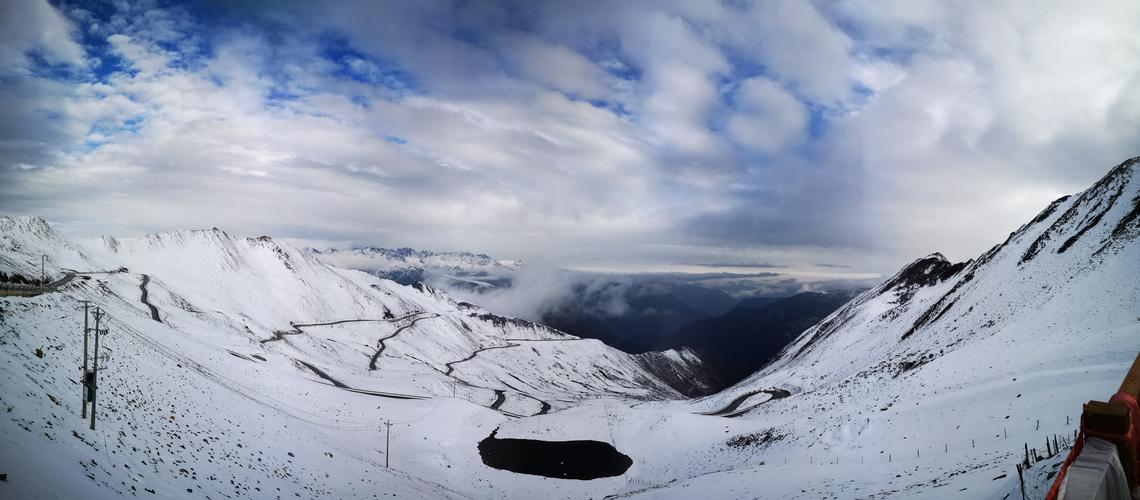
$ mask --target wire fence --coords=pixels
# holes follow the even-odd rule
[[[869,465],[900,462],[923,462],[973,450],[991,453],[997,450],[1010,458],[1009,467],[1024,459],[1028,449],[1031,464],[1038,463],[1040,457],[1054,456],[1056,448],[1065,449],[1073,443],[1080,416],[1062,415],[1052,417],[1030,418],[1013,421],[1000,427],[994,426],[991,432],[967,434],[957,432],[957,428],[942,432],[943,439],[928,439],[918,433],[901,435],[903,442],[915,444],[900,446],[898,440],[889,447],[866,445],[855,448],[837,446],[815,445],[817,451],[801,450],[778,456],[765,464],[770,465],[786,464],[793,465],[847,465],[856,464]],[[779,442],[781,432],[799,435],[810,433],[772,429],[776,437],[768,439],[774,444]],[[1044,442],[1046,435],[1050,437],[1049,443]],[[763,445],[765,440],[760,438],[758,444]],[[1057,439],[1055,444],[1052,439],[1055,434]]]
[[[1022,500],[1035,500],[1044,498],[1050,489],[1064,461],[1076,440],[1076,436],[1068,435],[1062,436],[1046,436],[1044,449],[1032,448],[1027,442],[1023,449],[1023,460],[1016,465],[1020,492]]]
[[[1012,494],[1006,500],[1041,500],[1051,487],[1059,469],[1077,437],[1079,418],[1070,416],[1036,418],[998,429],[994,432],[972,438],[962,438],[902,449],[898,448],[881,449],[819,448],[817,452],[767,453],[763,461],[750,464],[735,463],[702,471],[687,479],[748,468],[765,467],[819,467],[821,475],[829,474],[825,470],[839,467],[859,469],[866,468],[868,475],[909,468],[926,464],[933,469],[938,461],[948,459],[962,461],[965,452],[968,460],[998,464],[1002,470],[993,480],[1004,480],[1005,488],[1011,488]],[[669,485],[656,478],[633,476],[628,479],[625,495],[654,490]],[[1025,440],[1028,434],[1035,434],[1031,442]],[[1053,429],[1058,432],[1045,434]],[[730,441],[743,436],[734,436]],[[763,439],[758,444],[764,446]]]

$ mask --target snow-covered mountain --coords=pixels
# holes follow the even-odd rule
[[[618,396],[640,400],[681,397],[669,384],[692,384],[697,375],[696,358],[686,351],[634,356],[527,321],[495,315],[475,305],[455,301],[427,285],[404,286],[362,272],[334,268],[297,249],[268,237],[237,238],[217,229],[159,233],[136,239],[71,240],[38,218],[0,217],[0,269],[10,274],[38,274],[41,255],[47,255],[49,275],[74,277],[57,291],[36,297],[1,299],[4,333],[0,393],[9,418],[0,420],[3,449],[46,449],[41,461],[0,457],[0,469],[21,480],[9,488],[19,496],[72,496],[90,473],[104,490],[125,493],[160,488],[168,495],[179,493],[171,485],[187,484],[187,493],[202,491],[212,496],[233,493],[230,478],[251,489],[259,476],[249,474],[253,458],[283,491],[321,492],[338,496],[362,496],[360,481],[329,485],[316,472],[372,467],[381,448],[374,434],[366,434],[366,448],[359,449],[361,432],[374,432],[381,417],[415,424],[417,414],[427,419],[456,416],[456,431],[504,419],[559,411],[590,399]],[[101,307],[110,314],[110,334],[102,345],[111,355],[101,381],[103,421],[98,431],[87,432],[74,412],[78,387],[71,382],[81,359],[81,299]],[[406,449],[413,456],[423,446],[436,450],[419,465],[425,478],[437,467],[452,467],[446,450],[454,437],[445,434]],[[398,475],[366,478],[365,483],[395,482],[414,496],[446,494],[447,488]],[[330,453],[329,460],[291,470],[285,447]],[[56,490],[28,480],[46,468],[69,479]],[[252,431],[256,436],[238,437],[258,421],[273,429]],[[257,457],[237,458],[243,443],[257,450]],[[31,353],[41,345],[51,354],[40,359]],[[417,441],[428,439],[429,427],[415,431]],[[275,455],[263,465],[260,459],[271,448]],[[192,450],[171,455],[170,448]]]
[[[220,231],[180,231],[140,239],[75,242],[35,219],[0,219],[0,270],[34,274],[43,252],[55,278],[68,268],[81,272],[55,292],[31,298],[0,298],[0,450],[0,472],[7,473],[0,497],[106,497],[154,490],[161,497],[242,496],[596,498],[605,496],[659,498],[1013,498],[1021,450],[1052,434],[1071,435],[1084,400],[1104,398],[1114,390],[1140,347],[1140,158],[1115,167],[1088,191],[1057,201],[999,245],[967,263],[953,264],[937,253],[917,260],[803,333],[763,370],[719,394],[696,400],[680,400],[664,378],[690,378],[687,352],[660,353],[651,361],[453,300],[429,286],[404,287],[365,273],[334,268],[270,238],[233,238]],[[485,465],[478,444],[493,435],[498,439],[593,440],[611,445],[632,462],[620,475],[585,481],[517,474]],[[100,425],[92,432],[78,419],[79,299],[90,300],[109,311],[111,332],[104,340],[109,357],[100,376]],[[393,421],[390,453],[378,423]]]
[[[487,255],[465,252],[440,252],[407,248],[394,249],[375,247],[363,247],[350,249],[305,250],[323,262],[340,268],[361,270],[407,285],[419,282],[432,282],[475,290],[492,288],[509,284],[510,277],[518,270],[521,262],[512,260],[502,261],[494,259]]]
[[[1046,434],[1073,434],[1083,401],[1110,396],[1140,348],[1140,157],[1120,164],[1084,193],[1058,199],[1005,240],[970,262],[953,264],[937,253],[917,260],[874,289],[859,296],[792,342],[770,366],[701,405],[712,410],[751,393],[738,408],[747,409],[771,397],[761,389],[780,388],[791,395],[744,411],[743,417],[765,422],[786,438],[773,448],[774,457],[836,462],[816,488],[842,497],[895,494],[944,497],[965,488],[971,498],[1002,497],[1023,442],[1033,448]],[[759,467],[747,478],[736,471],[687,481],[688,488],[754,493],[780,491],[796,496],[804,483],[785,476],[796,487],[769,491],[760,486],[780,473],[779,468]]]

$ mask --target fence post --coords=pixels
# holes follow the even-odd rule
[[[1020,488],[1022,500],[1026,500],[1025,491],[1025,487],[1023,473],[1023,468],[1019,463],[1017,466],[1017,472],[1018,472]]]

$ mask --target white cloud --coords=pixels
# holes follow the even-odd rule
[[[842,102],[848,97],[852,74],[855,66],[848,53],[851,42],[846,34],[836,28],[815,9],[811,3],[793,0],[756,3],[750,20],[754,21],[759,43],[757,48],[763,61],[780,77],[791,82],[805,95],[828,104]]]
[[[592,62],[580,54],[564,46],[550,43],[534,36],[515,36],[504,39],[504,54],[516,66],[519,77],[543,84],[552,88],[588,99],[611,99],[613,95],[608,74]]]
[[[1095,9],[1064,2],[927,3],[899,2],[710,2],[532,3],[519,12],[507,4],[337,3],[316,14],[303,4],[237,10],[241,23],[217,23],[205,31],[189,9],[125,5],[106,19],[72,8],[66,17],[45,2],[0,2],[0,110],[0,209],[82,222],[89,232],[130,232],[192,226],[226,226],[234,232],[489,251],[506,256],[544,255],[646,258],[646,245],[715,245],[729,256],[743,247],[790,248],[824,247],[869,254],[859,262],[894,263],[936,249],[964,259],[993,244],[1058,194],[1082,188],[1119,160],[1140,153],[1140,3],[1106,2]],[[95,57],[120,57],[127,71],[95,75]],[[108,42],[109,54],[78,45],[79,31]],[[322,45],[330,36],[353,50],[331,56]],[[818,115],[810,133],[808,108]],[[59,77],[57,64],[76,74]]]
[[[45,0],[0,1],[0,64],[9,67],[16,66],[25,67],[25,57],[30,50],[36,52],[49,61],[62,64],[79,65],[83,64],[85,55],[82,47],[72,39],[73,28],[68,20]]]
[[[757,77],[742,82],[737,93],[737,111],[728,121],[727,130],[738,143],[759,152],[766,153],[773,153],[783,149],[803,138],[808,120],[808,112],[799,101],[773,81],[761,77]]]
[[[1140,126],[1140,108],[1135,106],[1140,70],[1139,4],[1132,2],[1105,2],[1095,9],[1066,2],[1037,2],[1030,7],[1023,2],[1010,1],[965,6],[951,2],[937,2],[916,10],[911,2],[871,2],[844,13],[872,38],[862,40],[863,50],[890,47],[893,60],[885,73],[862,79],[878,94],[862,109],[839,126],[840,133],[857,137],[858,148],[848,153],[859,157],[868,192],[866,211],[875,219],[892,221],[870,227],[879,246],[892,246],[899,255],[942,250],[957,258],[968,258],[1000,240],[1056,197],[1085,188],[1121,160],[1140,154],[1140,139],[1131,131]]]

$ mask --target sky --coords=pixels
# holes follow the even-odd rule
[[[834,272],[891,272],[903,263],[938,250],[953,260],[970,259],[1006,237],[1057,197],[1082,190],[1140,149],[1140,1],[999,1],[545,1],[129,2],[64,2],[0,0],[0,214],[40,216],[77,235],[132,235],[183,228],[219,227],[238,235],[268,234],[297,241],[479,251],[503,258],[538,258],[597,268],[639,270],[703,264],[711,268],[791,266]]]

